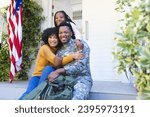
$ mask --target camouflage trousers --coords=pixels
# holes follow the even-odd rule
[[[83,81],[78,80],[76,84],[74,86],[73,96],[72,100],[84,100],[88,99],[90,90],[91,90],[92,84],[92,82],[85,80],[81,80]]]

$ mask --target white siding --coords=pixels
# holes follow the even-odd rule
[[[51,27],[52,25],[52,21],[53,23],[52,19],[51,14],[52,16],[52,0],[38,0],[37,3],[41,4],[41,6],[43,9],[43,13],[41,14],[45,17],[45,21],[43,22],[42,22],[41,26],[41,30],[43,30],[47,28],[47,27]]]
[[[115,10],[114,11],[115,5],[115,1],[105,0],[98,0],[100,1],[94,0],[82,0],[83,18],[83,34],[85,38],[88,38],[88,42],[90,46],[91,50],[91,61],[90,61],[92,76],[94,80],[99,81],[114,81],[118,80],[114,70],[114,64],[113,66],[112,56],[113,40],[115,36],[115,34],[114,34],[117,30],[117,17]],[[89,22],[88,23],[85,27],[85,22]],[[86,33],[88,33],[88,37],[86,37]]]
[[[11,1],[12,0],[0,0],[0,8],[6,7],[6,6],[10,5]]]
[[[70,0],[63,0],[65,1],[59,0],[53,0],[54,9],[53,10],[54,15],[56,11],[63,10],[71,17],[72,17],[72,13],[71,2]],[[54,21],[52,22],[54,23]],[[52,25],[54,26],[54,24]]]

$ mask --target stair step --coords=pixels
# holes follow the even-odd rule
[[[137,96],[137,93],[132,83],[130,84],[118,82],[99,81],[94,81],[93,84],[93,86],[91,90],[89,100],[135,100]],[[8,82],[0,82],[0,90],[1,96],[0,94],[0,99],[5,100],[15,99],[14,100],[18,99],[25,90],[27,86],[28,82],[29,81],[14,81],[12,84]]]
[[[137,91],[136,90],[133,86],[133,83],[122,83],[118,81],[119,82],[114,81],[116,82],[110,81],[94,81],[93,84],[92,88],[90,93],[89,100],[136,100],[137,95]]]

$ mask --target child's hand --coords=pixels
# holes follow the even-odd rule
[[[84,45],[83,45],[79,39],[75,39],[76,45],[78,50],[83,50]]]

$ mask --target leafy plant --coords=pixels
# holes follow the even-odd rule
[[[10,64],[9,53],[7,40],[3,40],[2,44],[2,48],[0,50],[0,81],[4,81],[9,78]],[[7,37],[7,35],[3,33],[2,36],[3,39],[6,39]]]
[[[35,59],[35,54],[36,56],[38,44],[40,40],[40,31],[41,21],[45,20],[43,19],[45,18],[41,16],[43,10],[40,5],[36,2],[32,0],[24,0],[23,5],[23,38],[22,42],[23,46],[23,59],[22,68],[17,77],[22,79],[26,79],[28,78],[27,73],[28,75],[28,70],[30,69],[32,61],[33,60]]]
[[[22,64],[22,69],[16,74],[15,79],[28,79],[28,73],[32,63],[32,59],[33,61],[35,58],[36,53],[37,55],[38,44],[40,40],[41,34],[40,30],[41,22],[42,20],[43,22],[44,18],[45,17],[41,16],[43,10],[40,5],[38,5],[35,1],[31,0],[24,0],[23,3],[23,33],[22,38],[23,50],[23,54],[22,59],[23,57]],[[3,45],[1,50],[0,51],[0,81],[3,81],[8,80],[9,76],[10,67],[9,52],[7,40],[8,36],[6,35],[2,38],[3,42]],[[3,15],[6,16],[6,14]]]
[[[115,49],[113,53],[114,57],[118,60],[117,70],[122,73],[123,72],[127,74],[127,71],[130,71],[136,80],[134,84],[138,91],[138,95],[140,99],[150,99],[150,0],[117,0],[117,3],[116,10],[125,16],[120,20],[123,24],[121,28],[120,26],[121,32],[117,33],[119,35],[115,38],[116,44],[117,42]]]

